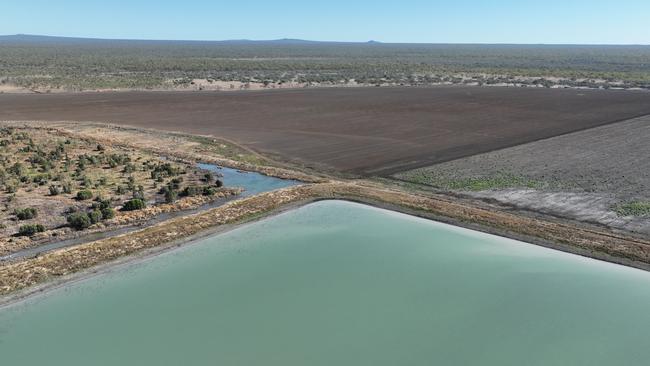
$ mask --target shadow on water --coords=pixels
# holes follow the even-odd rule
[[[226,187],[239,187],[245,189],[240,195],[223,198],[194,208],[185,210],[163,213],[143,222],[137,224],[106,231],[94,233],[64,240],[48,243],[32,248],[25,249],[0,258],[0,262],[14,260],[29,257],[34,257],[49,251],[107,238],[131,232],[171,219],[190,215],[221,206],[231,201],[270,191],[300,184],[300,181],[276,178],[253,172],[245,171],[209,164],[200,163],[196,166],[200,169],[212,172],[221,179]]]

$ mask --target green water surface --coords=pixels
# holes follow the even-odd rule
[[[315,203],[135,264],[114,268],[110,273],[99,275],[0,310],[0,365],[410,365],[648,365],[650,361],[650,274],[636,270],[348,202],[330,201]]]

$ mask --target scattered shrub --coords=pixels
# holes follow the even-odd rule
[[[172,179],[169,183],[170,188],[176,190],[180,189],[180,185],[183,181],[183,179],[182,177],[179,177]]]
[[[103,219],[103,215],[101,211],[99,210],[95,210],[91,211],[87,214],[92,224],[95,224],[99,222]]]
[[[26,224],[28,225],[23,225],[19,227],[19,232],[17,233],[21,236],[31,236],[37,233],[43,232],[45,231],[45,227],[43,225],[39,224]]]
[[[37,217],[38,213],[36,208],[25,208],[23,209],[16,209],[14,212],[18,219],[21,220],[25,220],[32,219],[36,217]]]
[[[165,201],[165,202],[170,203],[174,202],[178,197],[178,192],[174,190],[168,189],[166,189],[164,193]]]
[[[203,194],[203,188],[199,186],[188,186],[184,188],[184,189],[181,193],[182,196],[186,197],[190,197],[198,195]]]
[[[60,194],[60,190],[58,186],[52,185],[49,186],[49,191],[51,196],[55,196]]]
[[[146,207],[146,204],[144,200],[138,198],[134,198],[124,203],[123,207],[122,208],[123,211],[131,211],[138,210],[142,209]]]
[[[115,217],[115,211],[114,209],[110,207],[108,207],[100,209],[103,219],[106,220],[111,219]]]
[[[78,191],[76,197],[79,200],[86,200],[91,199],[93,195],[91,191],[87,190],[80,190],[82,191]]]
[[[158,165],[152,170],[151,175],[152,173],[152,179],[161,176],[165,176],[169,177],[177,175],[180,173],[178,168],[174,166],[170,163],[166,163]]]
[[[87,213],[79,212],[75,212],[77,213],[73,213],[67,217],[67,221],[70,227],[79,230],[84,229],[89,227],[92,223],[91,219]]]
[[[62,185],[62,189],[65,194],[71,194],[72,192],[72,186],[70,182],[64,182]]]
[[[125,165],[123,172],[126,173],[131,173],[135,171],[135,165],[131,163],[129,163]]]
[[[102,197],[97,197],[92,205],[92,208],[95,209],[101,209],[110,207],[110,200],[101,198]]]
[[[5,189],[6,193],[15,193],[17,190],[17,185],[12,183],[10,184],[6,184]]]
[[[211,196],[217,193],[217,189],[218,188],[214,187],[207,186],[203,188],[203,195],[207,196]]]
[[[16,162],[16,163],[9,168],[8,171],[16,176],[20,176],[24,175],[25,169],[21,163]]]
[[[135,189],[135,178],[133,176],[129,176],[128,178],[127,187],[129,191],[134,191]]]
[[[32,179],[32,182],[37,184],[39,185],[43,185],[47,183],[50,178],[50,174],[37,174],[39,175],[35,175]]]

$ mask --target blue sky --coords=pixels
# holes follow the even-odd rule
[[[104,0],[0,0],[0,34],[35,34],[88,37],[144,39],[194,39],[199,40],[295,38],[317,40],[360,41],[375,40],[387,42],[466,43],[555,43],[608,44],[650,44],[650,0],[520,0],[457,0],[453,1],[419,0],[388,1],[384,0],[333,0],[316,2],[307,0],[241,0],[219,1],[197,0]]]

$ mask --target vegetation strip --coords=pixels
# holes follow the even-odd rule
[[[145,41],[86,39],[18,35],[0,37],[0,48],[3,58],[0,68],[0,86],[7,90],[44,92],[120,89],[229,90],[247,90],[341,85],[361,86],[459,84],[464,85],[502,85],[536,87],[616,88],[650,88],[650,72],[647,67],[650,50],[643,46],[490,45],[448,44],[406,44],[317,42],[286,40],[248,42],[244,41],[217,42]]]
[[[308,202],[321,199],[350,199],[419,215],[517,238],[531,238],[534,242],[579,254],[645,269],[650,269],[650,242],[616,236],[608,233],[584,229],[569,225],[550,222],[482,209],[440,199],[420,196],[366,185],[338,182],[298,186],[261,194],[229,203],[223,206],[191,216],[173,219],[139,231],[48,253],[44,255],[0,267],[0,296],[56,278],[74,273],[126,256],[140,253],[148,249],[165,246],[220,225],[237,223],[291,204]]]
[[[3,123],[0,127],[0,190],[7,194],[0,197],[0,259],[15,252],[96,232],[108,231],[121,227],[143,224],[149,219],[162,213],[186,210],[241,193],[241,188],[225,188],[217,173],[205,172],[197,169],[195,160],[183,159],[173,161],[166,156],[134,146],[125,146],[112,141],[58,129],[40,128],[38,124],[21,124]]]
[[[180,162],[187,163],[195,163],[199,162],[231,167],[231,168],[257,172],[269,176],[285,179],[292,179],[312,183],[324,183],[327,179],[313,174],[309,174],[290,169],[278,167],[281,163],[270,160],[245,147],[239,145],[232,141],[219,137],[190,135],[179,133],[100,123],[62,121],[54,122],[32,121],[0,121],[2,125],[17,127],[40,129],[66,137],[81,138],[113,146],[139,150],[158,155],[172,157]]]

